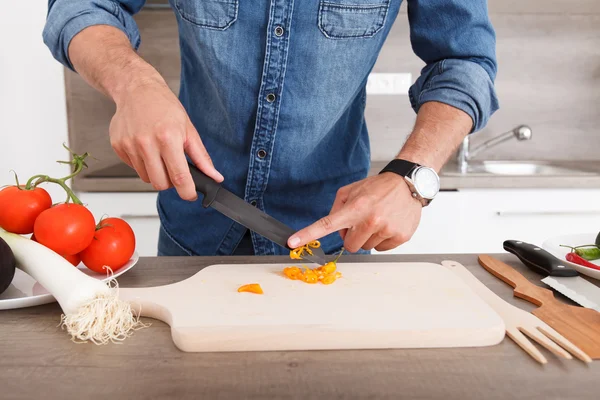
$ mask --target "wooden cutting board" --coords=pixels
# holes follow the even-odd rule
[[[593,359],[600,359],[600,313],[592,309],[568,305],[557,300],[552,291],[533,284],[512,267],[488,255],[479,255],[479,264],[492,274],[513,287],[513,294],[539,307],[532,311],[532,313],[571,341]]]
[[[148,288],[120,288],[120,296],[141,309],[141,315],[161,320],[170,325],[175,345],[183,351],[192,352],[344,349],[466,347],[495,345],[504,338],[505,327],[502,319],[459,278],[437,263],[340,263],[338,269],[344,276],[331,285],[316,284],[312,285],[287,279],[281,272],[286,265],[258,264],[216,265],[207,267],[188,279],[171,285]],[[259,283],[265,292],[261,295],[237,292],[238,287],[249,283]]]

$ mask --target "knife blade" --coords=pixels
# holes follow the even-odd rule
[[[196,187],[196,190],[204,195],[202,202],[203,208],[211,207],[238,223],[281,246],[291,250],[287,243],[289,237],[295,233],[295,230],[252,205],[242,199],[224,188],[193,165],[189,164],[192,177]],[[313,255],[305,254],[301,257],[308,261],[321,265],[326,264],[325,255],[321,247],[312,249]]]
[[[503,243],[504,249],[518,257],[527,267],[534,271],[547,276],[542,279],[541,281],[580,305],[600,312],[600,288],[580,276],[579,272],[571,268],[563,261],[538,246],[521,241],[513,240],[508,240]]]

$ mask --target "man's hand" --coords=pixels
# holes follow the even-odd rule
[[[308,227],[301,230],[289,240],[289,244],[292,248],[320,238],[334,232],[339,231],[344,241],[344,247],[351,252],[355,252],[361,249],[383,251],[392,249],[408,241],[417,229],[420,220],[422,207],[421,203],[413,197],[402,177],[393,173],[387,172],[380,175],[370,177],[344,187],[338,191],[330,214]]]
[[[185,156],[186,152],[195,165],[213,179],[219,182],[224,178],[216,170],[197,132],[180,102],[164,82],[154,81],[134,85],[124,92],[117,100],[117,110],[110,124],[110,138],[112,147],[122,160],[137,171],[142,180],[153,185],[156,190],[164,190],[174,186],[177,190],[180,197],[185,200],[195,200],[197,195]]]
[[[207,175],[219,182],[223,181],[223,177],[215,168],[199,136],[182,105],[158,72],[135,52],[124,33],[111,26],[95,25],[84,29],[73,38],[69,46],[69,57],[76,71],[92,86],[112,99],[117,104],[117,110],[110,124],[110,139],[112,147],[121,159],[135,170],[144,182],[151,183],[158,190],[164,190],[174,186],[180,197],[186,200],[195,200],[197,195],[185,155],[187,153],[193,163]]]
[[[352,253],[361,249],[383,251],[392,249],[409,240],[417,229],[421,217],[422,205],[418,200],[413,198],[408,186],[401,176],[390,172],[386,172],[343,187],[339,190],[329,215],[298,232],[289,239],[288,245],[293,248],[300,246],[339,230],[346,249]],[[473,124],[471,117],[461,110],[439,102],[427,102],[421,106],[414,129],[397,158],[406,160],[430,167],[439,172],[448,159],[472,128]]]

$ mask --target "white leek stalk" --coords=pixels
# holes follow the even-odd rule
[[[10,247],[16,259],[18,267],[32,277],[54,296],[64,313],[61,318],[61,324],[68,332],[75,341],[91,341],[97,344],[105,344],[109,342],[121,341],[130,336],[136,330],[145,326],[134,313],[129,303],[119,299],[118,294],[118,286],[115,279],[105,282],[88,276],[52,250],[36,242],[22,236],[6,232],[0,229],[0,236]]]

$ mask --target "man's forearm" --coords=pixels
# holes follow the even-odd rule
[[[466,136],[471,131],[473,123],[471,117],[463,111],[443,103],[435,102],[427,102],[420,107],[414,129],[397,157],[421,164],[432,168],[439,172],[444,165]]]
[[[118,29],[107,25],[96,25],[84,29],[72,39],[68,51],[71,62],[77,72],[92,86],[117,102],[120,96],[132,85],[148,82],[164,82],[159,73],[149,64],[142,59],[133,49],[126,35]]]

